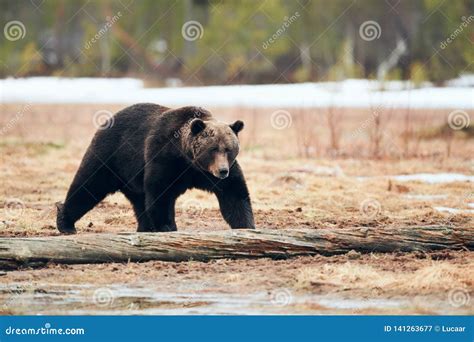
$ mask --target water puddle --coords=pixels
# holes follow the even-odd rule
[[[293,293],[287,289],[278,289],[248,293],[230,292],[215,290],[210,291],[200,288],[200,283],[191,291],[172,291],[168,292],[152,287],[121,285],[116,284],[102,287],[90,284],[72,285],[53,284],[34,285],[10,284],[0,286],[0,307],[4,314],[81,315],[134,315],[138,314],[161,315],[216,314],[249,315],[272,314],[319,314],[331,312],[349,312],[354,310],[407,307],[410,303],[408,299],[371,299],[341,298],[334,295],[302,295]]]

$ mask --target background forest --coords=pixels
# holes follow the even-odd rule
[[[348,78],[411,79],[417,84],[426,80],[441,85],[448,79],[473,71],[473,6],[473,1],[407,0],[361,0],[357,1],[341,0],[328,1],[314,0],[221,1],[217,0],[145,0],[95,1],[33,0],[29,1],[0,0],[0,12],[4,22],[20,21],[25,27],[23,39],[12,41],[4,40],[0,46],[0,77],[13,76],[20,77],[40,75],[112,77],[127,76],[145,77],[156,85],[178,85],[286,83],[312,81],[340,80]]]

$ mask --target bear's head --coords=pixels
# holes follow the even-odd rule
[[[229,175],[229,171],[235,160],[239,152],[239,144],[238,133],[242,130],[244,125],[242,121],[238,120],[232,124],[228,124],[213,120],[203,120],[195,117],[190,123],[189,129],[188,146],[190,154],[193,159],[193,163],[199,168],[209,173],[218,178],[223,179]]]

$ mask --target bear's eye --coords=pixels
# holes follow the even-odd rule
[[[219,148],[217,147],[215,147],[211,149],[211,152],[218,152]]]
[[[225,148],[225,152],[228,153],[231,151],[230,148]]]

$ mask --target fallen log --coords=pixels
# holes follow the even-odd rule
[[[282,259],[296,256],[322,254],[327,256],[346,253],[352,250],[363,253],[400,251],[404,252],[419,251],[425,252],[445,249],[456,250],[463,249],[474,250],[474,228],[454,228],[443,226],[428,226],[424,227],[381,228],[359,228],[330,229],[232,230],[205,232],[134,233],[111,234],[107,233],[89,234],[81,234],[70,236],[30,237],[22,238],[0,238],[0,269],[9,270],[24,267],[40,267],[49,262],[64,264],[77,264],[123,262],[141,262],[153,260],[171,261],[175,262],[191,260],[208,261],[214,259],[263,258]]]

